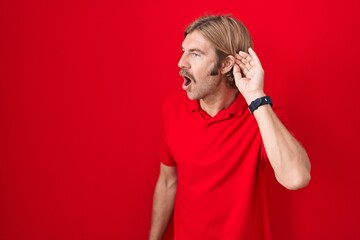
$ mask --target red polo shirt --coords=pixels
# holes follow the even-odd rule
[[[169,166],[177,166],[178,181],[174,213],[174,228],[175,240],[242,240],[258,240],[271,239],[267,211],[267,207],[265,190],[264,167],[268,162],[256,120],[249,111],[243,97],[240,93],[235,100],[228,108],[221,111],[215,116],[211,117],[201,109],[198,101],[189,100],[184,93],[170,98],[164,105],[164,135],[160,155],[162,163]],[[283,121],[285,116],[276,110],[278,117]]]

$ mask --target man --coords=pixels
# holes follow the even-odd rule
[[[264,71],[256,54],[252,49],[252,41],[249,32],[241,22],[230,16],[203,16],[188,26],[182,46],[183,54],[178,64],[184,81],[182,87],[186,94],[172,97],[164,104],[164,133],[161,151],[160,175],[155,188],[152,223],[150,234],[150,240],[161,239],[170,218],[174,213],[174,240],[206,240],[213,239],[234,240],[271,239],[268,221],[265,190],[264,167],[270,164],[279,183],[290,190],[298,189],[307,185],[310,180],[310,163],[306,152],[284,125],[286,121],[284,115],[264,92]]]

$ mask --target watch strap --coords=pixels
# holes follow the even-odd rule
[[[248,106],[251,113],[253,114],[254,111],[258,108],[263,105],[270,104],[272,106],[273,104],[271,98],[269,96],[266,96],[258,98],[251,102],[252,103]]]

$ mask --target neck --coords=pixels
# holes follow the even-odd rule
[[[234,88],[228,88],[226,91],[222,92],[217,95],[214,95],[205,99],[200,99],[200,105],[202,109],[206,112],[212,117],[213,117],[219,112],[224,109],[225,109],[230,106],[233,101],[234,101],[236,97],[239,92]]]

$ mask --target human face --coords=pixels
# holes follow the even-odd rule
[[[199,31],[195,30],[195,31],[187,35],[182,44],[183,55],[179,61],[178,66],[181,68],[180,73],[184,80],[182,87],[187,93],[188,97],[193,100],[197,100],[209,98],[216,95],[218,93],[221,82],[217,61],[216,51],[213,45],[206,39],[202,35]]]

